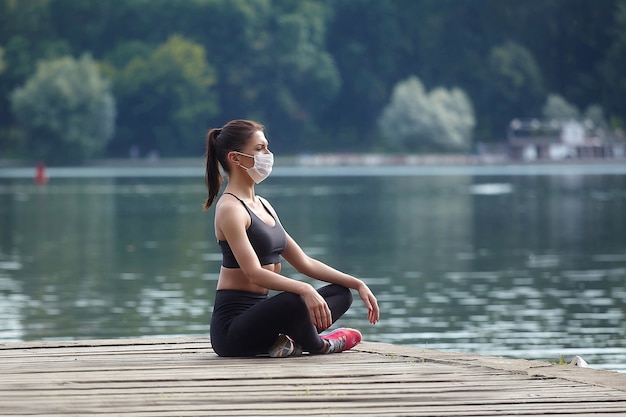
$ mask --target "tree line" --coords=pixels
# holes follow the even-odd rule
[[[0,0],[0,158],[40,159],[56,163],[79,163],[92,157],[125,157],[132,155],[196,156],[204,152],[204,132],[233,118],[252,118],[266,125],[272,148],[283,153],[344,151],[371,152],[469,151],[476,142],[502,142],[511,119],[565,116],[575,111],[615,135],[621,135],[626,115],[626,0],[333,0],[137,0],[115,1],[73,0]]]

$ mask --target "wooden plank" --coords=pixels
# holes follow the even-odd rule
[[[541,362],[450,353],[365,342],[355,350],[337,355],[277,359],[267,358],[220,359],[212,352],[207,338],[160,338],[4,344],[0,347],[0,415],[28,415],[49,416],[98,414],[126,416],[171,416],[208,415],[244,416],[285,415],[391,415],[467,416],[542,415],[614,415],[626,412],[626,374],[551,365]]]

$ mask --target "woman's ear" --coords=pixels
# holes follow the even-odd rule
[[[239,157],[237,154],[237,153],[230,151],[232,152],[229,152],[227,157],[229,162],[234,165],[240,165]]]

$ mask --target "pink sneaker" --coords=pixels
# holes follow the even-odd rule
[[[349,328],[339,328],[321,336],[322,339],[328,341],[329,347],[326,353],[337,353],[351,349],[361,342],[362,338],[362,334],[358,330]]]

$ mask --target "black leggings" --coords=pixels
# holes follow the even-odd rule
[[[253,356],[266,353],[276,340],[279,334],[287,334],[307,352],[318,352],[323,349],[324,344],[311,320],[309,312],[301,296],[293,293],[283,292],[271,297],[265,294],[235,290],[217,290],[210,328],[211,343],[214,350],[219,356]],[[331,284],[317,290],[326,301],[331,311],[333,323],[347,311],[353,300],[350,290],[342,286]]]

